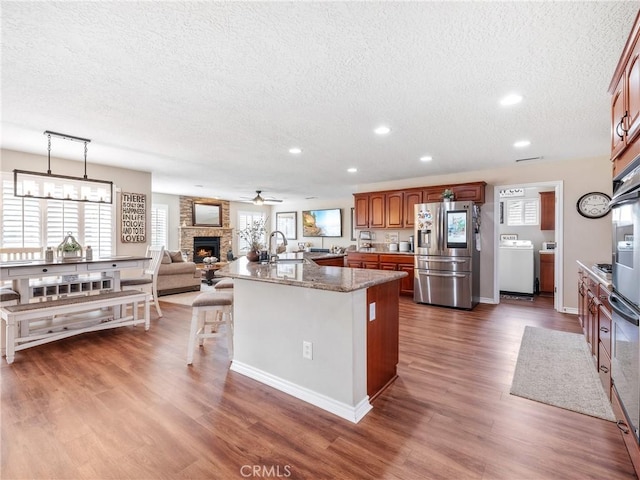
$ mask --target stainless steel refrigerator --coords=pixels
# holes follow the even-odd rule
[[[420,204],[415,205],[415,250],[414,301],[421,303],[467,309],[472,309],[479,301],[479,254],[480,206],[471,202],[453,202],[444,202]]]

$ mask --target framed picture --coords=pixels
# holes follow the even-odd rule
[[[355,241],[357,240],[356,236],[355,223],[355,208],[351,208],[351,229],[350,227],[351,235],[351,241]]]
[[[500,241],[512,240],[516,240],[518,239],[518,235],[516,234],[501,234],[500,237]]]
[[[220,227],[222,226],[221,213],[221,204],[195,201],[193,203],[193,226],[205,226]]]
[[[624,237],[624,241],[629,242],[633,242],[634,240],[634,235],[632,234],[625,234]]]
[[[297,240],[297,212],[276,212],[276,229],[282,232],[288,240]]]

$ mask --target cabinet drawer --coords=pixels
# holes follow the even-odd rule
[[[414,255],[388,254],[390,255],[380,254],[379,259],[380,263],[389,263],[409,265],[414,265]]]
[[[379,258],[378,254],[358,253],[348,253],[347,260],[350,261],[359,261],[374,262],[378,262]]]
[[[144,268],[146,262],[142,260],[130,260],[128,261],[124,260],[122,261],[113,261],[99,262],[91,263],[87,264],[87,270],[92,271],[103,271],[116,270],[130,268]]]
[[[600,342],[598,352],[598,373],[606,394],[609,399],[611,399],[611,361],[601,342]]]
[[[35,275],[49,276],[50,275],[71,275],[77,272],[77,265],[71,264],[65,265],[43,265],[30,267],[10,268],[7,271],[7,277],[13,277],[13,278],[30,276]]]
[[[604,305],[599,306],[599,326],[598,331],[599,339],[606,351],[609,356],[611,353],[611,338],[612,318],[610,312],[606,309]]]

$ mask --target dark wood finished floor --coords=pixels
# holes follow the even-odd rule
[[[208,341],[196,354],[191,368],[185,363],[190,307],[162,302],[164,318],[153,320],[149,333],[138,327],[92,333],[17,353],[14,365],[1,364],[1,479],[199,479],[268,478],[351,479],[634,479],[632,467],[616,424],[509,395],[509,391],[522,334],[526,325],[580,333],[576,317],[553,312],[550,299],[532,302],[504,301],[499,305],[480,305],[471,312],[417,305],[402,297],[401,308],[399,379],[374,402],[374,408],[357,426],[229,370],[224,338]]]

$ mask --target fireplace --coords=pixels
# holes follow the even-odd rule
[[[193,240],[194,243],[193,248],[193,261],[196,263],[203,263],[203,259],[206,257],[215,257],[220,261],[220,237],[214,236],[208,236],[204,237],[194,237]]]

